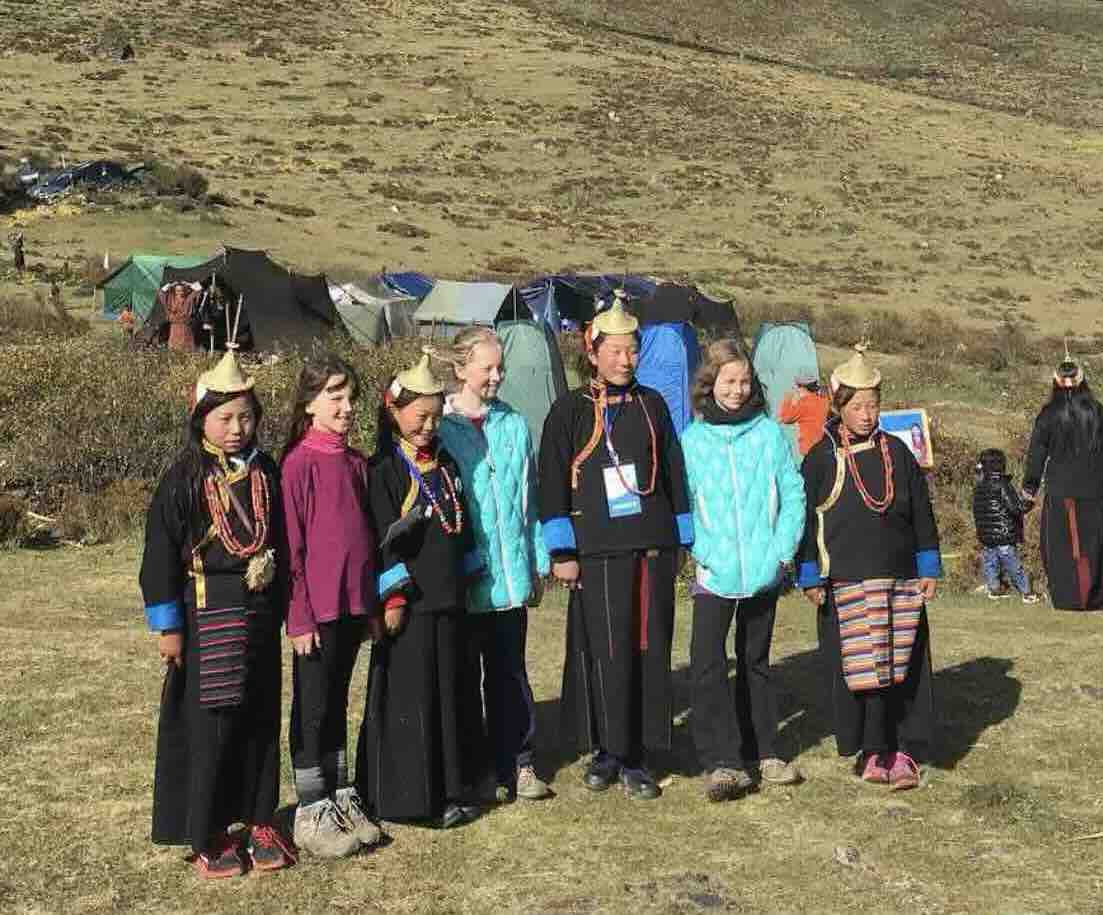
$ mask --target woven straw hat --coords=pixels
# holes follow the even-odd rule
[[[637,318],[627,312],[624,307],[625,292],[619,289],[614,293],[614,300],[611,307],[597,315],[592,322],[591,338],[601,335],[626,335],[636,333],[639,328],[639,322]]]
[[[855,354],[848,360],[835,368],[831,375],[830,382],[832,393],[836,392],[842,384],[860,391],[877,388],[882,383],[882,376],[880,371],[869,363],[865,355],[869,344],[861,343],[854,346]]]
[[[390,391],[391,395],[396,398],[405,390],[419,395],[428,396],[441,394],[445,391],[443,382],[434,375],[430,368],[430,348],[423,348],[423,355],[416,365],[399,373],[392,384]]]
[[[236,355],[235,346],[229,346],[217,365],[200,375],[195,390],[195,401],[197,405],[208,392],[223,394],[239,394],[253,389],[255,382],[253,378],[243,374]]]

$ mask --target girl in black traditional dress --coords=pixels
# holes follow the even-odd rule
[[[854,357],[836,369],[831,378],[832,403],[837,415],[827,423],[825,437],[809,452],[802,467],[808,510],[798,582],[818,611],[819,644],[828,668],[838,755],[857,756],[856,771],[865,781],[903,789],[919,785],[919,764],[930,758],[934,714],[926,603],[934,597],[941,568],[938,534],[926,480],[911,450],[903,442],[879,429],[881,373],[867,364],[862,346]]]
[[[402,372],[386,387],[378,417],[377,448],[370,464],[370,499],[381,554],[378,591],[383,610],[386,637],[372,648],[366,709],[358,744],[357,786],[373,814],[387,820],[435,820],[445,829],[476,817],[478,809],[461,801],[474,776],[476,760],[469,742],[482,726],[475,681],[463,667],[466,580],[481,572],[482,563],[465,516],[458,467],[436,438],[443,409],[443,384],[430,373],[428,352],[416,367]]]
[[[287,607],[278,469],[272,459],[256,447],[256,429],[262,415],[250,378],[243,377],[231,349],[216,368],[200,376],[188,429],[188,445],[161,480],[149,510],[140,578],[149,628],[159,633],[159,652],[166,666],[157,743],[152,839],[156,844],[191,845],[196,873],[205,878],[240,876],[248,865],[257,870],[279,869],[294,860],[289,846],[271,825],[278,800],[281,681],[280,628]],[[247,824],[243,844],[227,833],[233,823]]]
[[[1024,495],[1032,502],[1045,478],[1045,498],[1043,503],[1041,549],[1053,607],[1068,610],[1094,610],[1103,608],[1103,407],[1090,390],[1082,368],[1067,355],[1054,374],[1052,396],[1037,418],[1030,441],[1024,476]]]

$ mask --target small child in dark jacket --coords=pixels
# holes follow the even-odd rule
[[[977,535],[982,547],[982,569],[989,599],[996,600],[1010,595],[1000,589],[1000,575],[1002,569],[1020,593],[1024,603],[1036,603],[1040,598],[1030,588],[1029,579],[1018,553],[1017,545],[1023,542],[1023,521],[1025,513],[1033,509],[1033,503],[1023,501],[1015,490],[1006,471],[1006,456],[999,449],[986,449],[979,454],[976,465],[976,485],[973,497],[973,511]]]

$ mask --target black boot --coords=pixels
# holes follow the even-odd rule
[[[662,791],[649,771],[641,766],[636,768],[623,768],[620,774],[621,782],[628,797],[637,800],[649,800],[656,799],[661,796]]]
[[[621,771],[621,764],[618,759],[602,750],[599,750],[592,759],[583,779],[584,786],[591,791],[599,792],[607,790],[610,786],[616,782]]]

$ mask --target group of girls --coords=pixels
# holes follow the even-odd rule
[[[449,397],[428,359],[390,379],[380,397],[376,451],[369,460],[348,443],[361,386],[353,367],[333,356],[309,359],[300,376],[288,441],[279,464],[257,446],[262,407],[232,350],[196,384],[186,447],[163,477],[150,507],[140,579],[149,623],[166,667],[158,732],[152,839],[161,844],[190,845],[196,872],[209,879],[285,867],[302,851],[337,858],[380,841],[379,819],[426,821],[448,828],[478,816],[482,773],[493,761],[497,802],[550,794],[533,769],[534,703],[525,665],[528,601],[537,598],[549,563],[536,518],[531,439],[524,419],[494,398],[502,375],[502,349],[492,332],[471,328],[437,354],[453,389]],[[278,798],[281,673],[279,628],[285,622],[292,655],[292,700],[289,741],[296,794],[292,843],[274,823]],[[363,640],[372,640],[366,705],[358,741],[354,782],[347,757],[348,690]]]
[[[262,408],[232,351],[197,384],[186,448],[162,479],[150,508],[141,577],[146,613],[166,666],[158,737],[153,819],[154,842],[190,845],[201,876],[220,877],[287,866],[298,849],[339,857],[379,840],[378,820],[432,821],[447,828],[478,816],[480,775],[493,766],[498,801],[545,797],[550,791],[533,769],[534,707],[525,662],[528,606],[536,602],[551,564],[538,519],[534,457],[526,421],[495,397],[503,371],[501,346],[492,332],[471,327],[438,352],[452,391],[431,371],[429,355],[388,381],[380,400],[375,453],[368,460],[347,442],[360,386],[353,368],[335,357],[312,361],[302,370],[290,436],[279,465],[256,445]],[[840,755],[857,756],[857,773],[867,781],[912,788],[929,745],[932,706],[925,606],[940,572],[937,533],[924,478],[909,450],[877,429],[881,378],[859,352],[831,376],[834,416],[799,470],[782,428],[767,415],[762,390],[741,342],[729,340],[710,345],[693,389],[697,418],[674,447],[684,458],[696,568],[692,633],[693,735],[707,774],[709,800],[733,799],[763,783],[796,783],[801,774],[780,756],[769,656],[779,589],[795,557],[799,583],[817,609]],[[290,745],[297,796],[293,845],[274,827],[279,777],[280,625],[285,621],[293,655]],[[364,638],[373,642],[354,782],[346,758],[348,697],[352,672]],[[621,387],[633,391],[638,347],[628,346]],[[725,643],[734,619],[737,671],[732,692]]]

